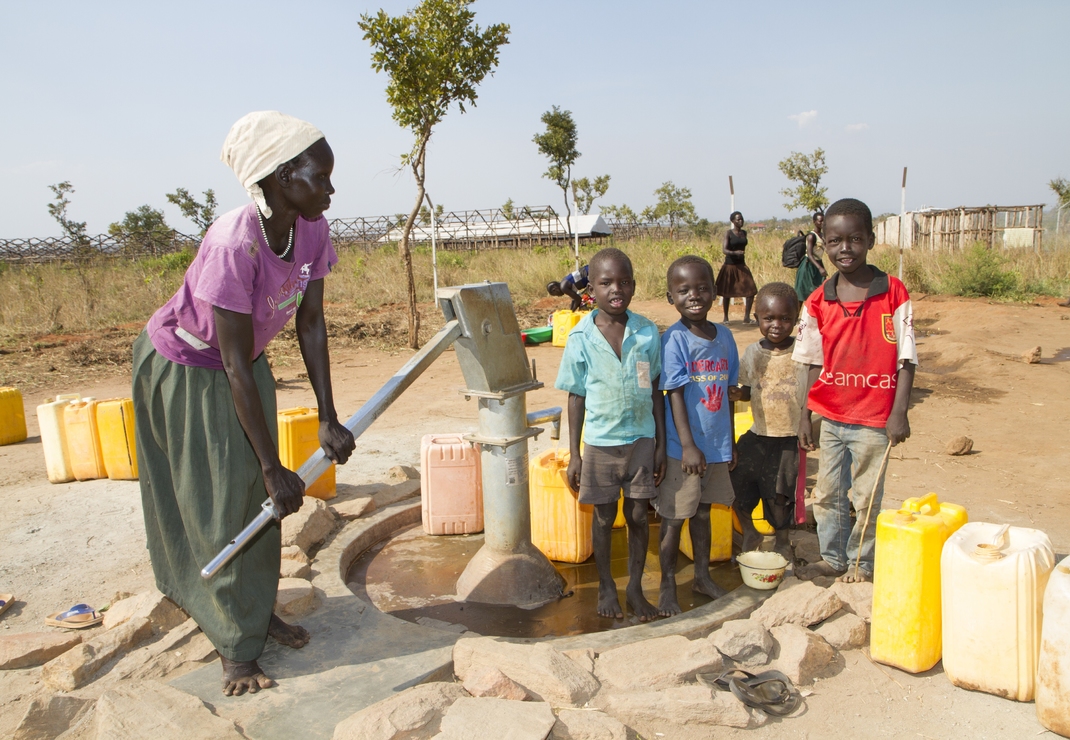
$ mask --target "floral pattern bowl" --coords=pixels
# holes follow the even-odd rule
[[[736,558],[744,584],[753,588],[763,590],[769,590],[777,588],[783,578],[789,562],[777,552],[749,551],[739,554]]]

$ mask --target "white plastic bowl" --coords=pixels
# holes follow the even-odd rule
[[[788,562],[783,556],[776,552],[768,551],[750,551],[739,554],[736,558],[744,584],[753,588],[763,590],[769,590],[777,588],[783,578]]]

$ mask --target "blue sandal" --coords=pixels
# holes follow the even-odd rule
[[[84,603],[75,605],[63,612],[58,612],[45,618],[46,625],[71,629],[80,629],[90,627],[101,623],[104,618],[91,607]]]

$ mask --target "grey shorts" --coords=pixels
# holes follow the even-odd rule
[[[667,461],[666,473],[659,487],[654,506],[659,515],[666,519],[689,519],[697,513],[699,504],[719,504],[730,506],[734,499],[734,491],[728,469],[729,463],[708,464],[704,475],[685,474],[682,469],[682,461],[670,457]]]
[[[584,445],[582,458],[579,503],[594,505],[614,503],[620,498],[622,489],[625,498],[652,499],[657,495],[653,479],[653,467],[655,444],[654,438],[642,438],[630,444],[609,446]]]

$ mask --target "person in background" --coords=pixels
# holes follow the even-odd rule
[[[824,215],[820,210],[812,214],[813,228],[806,236],[806,255],[798,267],[795,284],[795,291],[800,302],[806,301],[817,287],[827,278],[827,272],[823,265],[822,260],[824,242],[823,233]]]
[[[547,284],[547,292],[552,296],[559,297],[567,295],[571,300],[570,310],[576,311],[585,304],[586,290],[589,284],[589,265],[584,265],[567,275],[560,281],[552,281]]]
[[[754,297],[757,291],[756,283],[751,272],[745,263],[745,250],[748,243],[747,232],[743,229],[744,221],[742,215],[738,210],[730,215],[731,228],[725,234],[722,249],[725,259],[716,279],[716,292],[722,299],[725,325],[729,323],[729,307],[731,298],[740,297],[745,299],[743,324],[751,324],[751,311]]]

